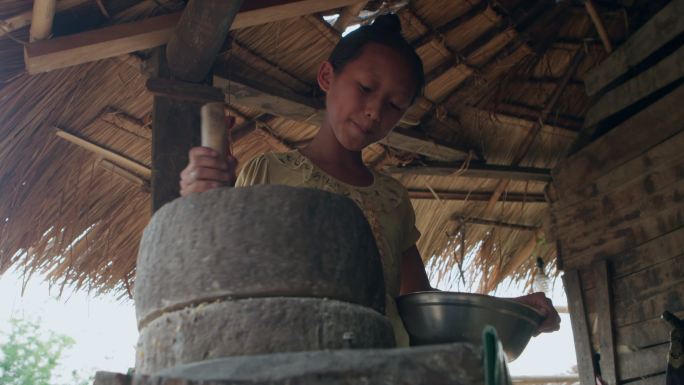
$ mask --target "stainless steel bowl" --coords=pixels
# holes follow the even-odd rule
[[[514,301],[479,294],[432,291],[412,293],[397,298],[398,310],[410,337],[411,345],[423,345],[456,342],[468,342],[478,346],[482,346],[482,331],[487,324],[495,328],[509,361],[515,360],[521,353],[543,320],[544,316],[531,307]]]

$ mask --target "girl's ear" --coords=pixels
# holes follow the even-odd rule
[[[334,70],[332,64],[328,61],[323,61],[319,67],[317,75],[317,81],[319,86],[323,91],[327,93],[330,89],[330,85],[334,76]]]

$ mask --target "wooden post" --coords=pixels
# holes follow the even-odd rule
[[[225,1],[221,0],[191,0],[187,5],[167,45],[166,53],[169,67],[174,75],[183,80],[193,82],[200,82],[206,77],[214,61],[217,54],[225,40],[231,25],[242,4],[242,0]]]
[[[563,280],[567,296],[569,312],[570,312],[574,340],[580,380],[580,385],[595,385],[595,371],[593,361],[593,354],[583,298],[579,274],[577,270],[568,270],[563,276]]]
[[[596,279],[596,304],[598,315],[598,324],[600,360],[601,377],[610,385],[617,385],[617,376],[613,330],[611,280],[608,263],[605,259],[594,263],[593,268]]]
[[[151,179],[152,195],[152,208],[154,212],[166,203],[179,197],[179,179],[180,173],[188,163],[188,155],[190,148],[200,145],[201,141],[200,127],[201,123],[200,110],[203,103],[177,99],[164,96],[155,96],[153,104],[152,145],[152,175]],[[156,54],[159,61],[157,76],[167,79],[170,75],[166,63],[164,49],[160,49]]]

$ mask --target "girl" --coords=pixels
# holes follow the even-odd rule
[[[201,147],[191,148],[189,165],[182,171],[180,184],[182,196],[226,185],[245,186],[266,183],[315,188],[342,194],[353,200],[362,210],[371,226],[382,258],[386,290],[386,313],[393,325],[398,345],[408,345],[408,338],[398,315],[394,298],[400,294],[431,290],[421,257],[416,246],[420,234],[415,225],[415,215],[406,190],[399,182],[388,176],[367,168],[362,160],[361,151],[367,146],[384,138],[398,122],[422,90],[424,83],[422,60],[402,36],[399,18],[395,15],[379,16],[372,25],[361,27],[340,40],[327,60],[320,65],[317,76],[318,85],[326,93],[326,117],[317,134],[306,148],[283,153],[269,153],[258,156],[247,163],[236,179],[235,174],[236,158],[223,160],[211,149]],[[547,317],[539,331],[558,330],[560,320],[550,301],[541,292],[516,299],[540,309]]]

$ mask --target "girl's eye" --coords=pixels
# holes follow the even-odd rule
[[[402,109],[402,108],[398,106],[398,105],[394,103],[390,103],[390,107],[396,110],[401,111]]]
[[[363,85],[364,84],[359,83],[359,86],[361,90],[365,93],[369,93],[371,90],[371,88]]]

